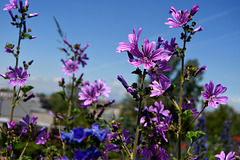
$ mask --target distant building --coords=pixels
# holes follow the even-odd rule
[[[33,98],[26,102],[21,101],[14,109],[13,116],[13,121],[17,122],[17,123],[22,120],[22,117],[24,117],[28,114],[30,116],[34,115],[35,117],[37,116],[38,117],[37,124],[40,127],[50,127],[53,122],[53,119],[51,115],[49,114],[47,109],[43,108],[42,109],[42,104],[39,97],[38,99],[37,95],[35,98]],[[7,89],[0,89],[0,126],[2,126],[4,122],[5,123],[9,122],[10,115],[12,102],[12,91]]]

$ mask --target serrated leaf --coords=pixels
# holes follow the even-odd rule
[[[21,91],[25,94],[29,91],[33,89],[35,87],[31,86],[26,86],[25,84],[22,88],[21,86]]]
[[[191,116],[194,112],[191,110],[187,110],[183,112],[178,114],[180,117],[181,115],[181,118],[185,120]]]

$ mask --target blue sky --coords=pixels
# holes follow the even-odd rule
[[[35,92],[53,93],[60,90],[57,81],[65,75],[61,70],[62,64],[59,59],[67,57],[56,48],[64,46],[57,41],[61,39],[57,32],[57,28],[52,16],[55,16],[66,35],[67,40],[72,44],[79,43],[83,45],[90,43],[89,48],[85,51],[90,59],[87,66],[79,71],[79,76],[83,71],[85,80],[92,82],[100,78],[106,81],[108,85],[112,87],[111,97],[116,98],[123,97],[125,90],[116,79],[118,75],[123,75],[130,85],[137,78],[130,73],[135,69],[127,61],[128,59],[126,53],[116,53],[116,48],[119,42],[128,42],[128,34],[132,32],[133,28],[143,28],[142,34],[140,35],[139,46],[146,37],[151,41],[156,41],[158,36],[162,36],[164,39],[169,40],[173,37],[177,37],[177,42],[181,44],[179,37],[181,32],[181,28],[172,29],[167,25],[164,24],[171,15],[168,13],[171,5],[180,10],[190,9],[194,4],[198,4],[200,8],[194,18],[197,23],[197,26],[202,25],[204,29],[202,32],[196,33],[191,42],[187,46],[186,58],[191,59],[198,58],[200,65],[207,65],[202,84],[207,83],[212,79],[215,84],[220,83],[228,88],[225,95],[229,96],[228,103],[240,112],[240,87],[239,83],[240,75],[240,55],[239,51],[240,21],[239,15],[240,9],[240,0],[225,1],[213,0],[167,0],[163,1],[155,0],[123,0],[121,1],[109,0],[100,1],[96,0],[83,1],[75,0],[62,1],[64,0],[29,0],[29,13],[33,13],[38,12],[40,16],[27,20],[27,27],[32,29],[32,34],[38,38],[31,40],[23,40],[21,47],[20,62],[24,60],[29,61],[33,59],[34,63],[29,70],[31,76],[27,84],[35,86]],[[1,19],[0,42],[0,73],[5,73],[7,67],[14,64],[14,59],[11,55],[4,53],[4,47],[6,42],[17,44],[17,29],[10,25],[11,19],[7,11],[0,10]],[[0,78],[0,87],[11,88],[9,84]],[[0,8],[9,3],[8,0],[0,0]]]

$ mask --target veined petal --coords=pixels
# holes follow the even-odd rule
[[[205,91],[201,91],[201,92],[203,96],[203,100],[207,101],[207,99],[208,101],[210,97],[209,96]]]
[[[206,82],[205,87],[205,88],[208,94],[211,95],[213,93],[214,85],[213,81],[210,81],[209,86]]]
[[[208,107],[209,106],[216,108],[217,108],[217,106],[216,102],[214,102],[211,98],[208,103]]]
[[[214,95],[216,96],[223,93],[227,90],[227,88],[222,86],[221,84],[217,84],[215,88]]]
[[[220,97],[215,97],[214,100],[218,103],[222,104],[226,104],[226,102],[228,99],[228,97],[224,96]]]
[[[24,80],[19,80],[19,83],[18,84],[20,87],[24,85],[25,83],[26,85],[26,81]]]
[[[129,63],[131,63],[134,67],[138,67],[144,63],[144,61],[136,59],[129,59]]]
[[[149,43],[149,40],[146,38],[143,43],[143,48],[145,57],[149,57],[152,52],[153,51],[155,46],[155,42],[153,42]]]
[[[155,66],[155,63],[153,62],[145,62],[143,66],[144,69],[148,69]]]

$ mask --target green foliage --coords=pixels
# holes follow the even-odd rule
[[[25,86],[21,87],[21,91],[25,94],[34,88],[33,86],[29,86],[23,85]]]
[[[206,116],[206,121],[207,137],[209,142],[214,143],[216,139],[217,136],[220,136],[223,128],[224,122],[226,120],[232,120],[231,128],[230,130],[233,135],[237,135],[237,137],[240,133],[239,129],[240,123],[240,119],[239,114],[235,112],[233,108],[232,108],[228,105],[219,105],[218,108],[211,112],[204,113],[205,118]]]
[[[194,142],[206,135],[203,131],[188,131],[186,135],[186,137],[188,137],[191,141],[192,144]]]
[[[185,120],[191,116],[194,112],[191,110],[187,110],[181,113],[178,113],[179,117],[180,115],[182,119]]]

